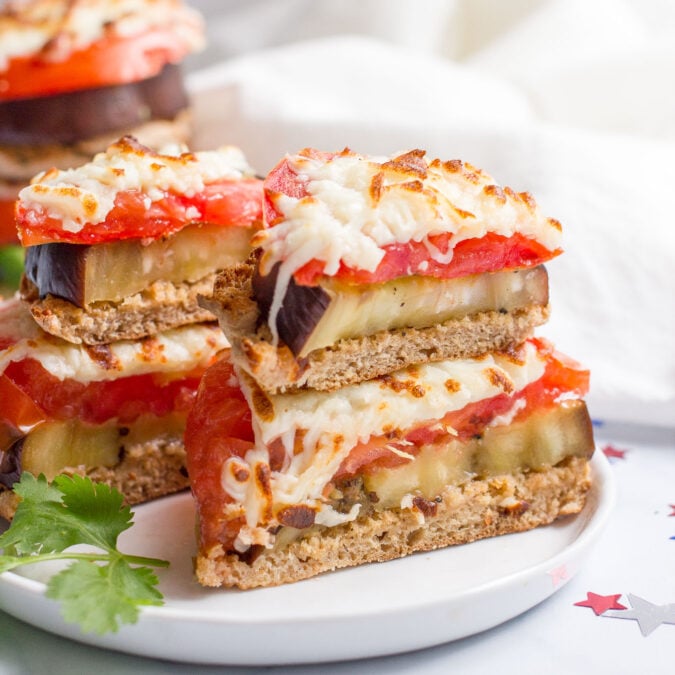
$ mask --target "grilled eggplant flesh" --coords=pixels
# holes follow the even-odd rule
[[[276,318],[277,330],[280,337],[296,356],[302,358],[314,350],[329,346],[343,339],[371,335],[379,331],[406,328],[422,328],[482,312],[493,311],[508,312],[532,306],[546,306],[548,302],[548,275],[543,265],[534,268],[481,274],[452,279],[418,276],[404,277],[381,284],[352,285],[330,280],[316,286],[301,286],[291,279]],[[268,321],[276,284],[278,268],[274,267],[266,277],[256,273],[253,279],[254,295],[264,321]]]
[[[366,493],[374,493],[378,496],[377,508],[390,508],[399,505],[406,494],[418,494],[429,499],[440,493],[445,485],[460,485],[475,478],[482,479],[523,471],[537,471],[556,465],[569,457],[592,457],[594,447],[592,424],[585,403],[580,400],[568,400],[550,408],[532,413],[523,420],[504,425],[488,426],[480,437],[463,440],[448,437],[444,443],[423,447],[413,462],[393,468],[382,469],[364,477],[364,489]]]
[[[161,280],[173,282],[195,282],[208,274],[245,258],[249,250],[250,232],[248,228],[207,224],[195,224],[186,227],[171,237],[159,239],[147,244],[137,238],[94,245],[51,243],[29,247],[26,252],[25,275],[36,287],[41,298],[49,294],[66,300],[82,308],[100,301],[116,302],[142,290],[154,282]]]
[[[120,461],[126,448],[167,434],[182,437],[185,424],[185,414],[172,413],[161,418],[146,414],[129,424],[121,424],[115,420],[99,424],[90,424],[77,419],[65,420],[50,420],[38,426],[0,455],[0,483],[10,489],[24,471],[37,475],[43,474],[50,480],[66,469],[82,467],[86,470],[98,467],[115,467]]]

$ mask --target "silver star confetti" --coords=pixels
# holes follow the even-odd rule
[[[675,625],[675,603],[664,605],[656,605],[638,596],[632,594],[627,594],[632,608],[625,610],[617,610],[607,611],[601,615],[605,617],[624,619],[632,619],[637,621],[643,636],[647,636],[662,624],[671,624]]]

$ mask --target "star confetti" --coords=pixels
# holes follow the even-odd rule
[[[631,604],[631,609],[616,611],[607,611],[601,616],[605,617],[625,619],[632,619],[637,621],[643,636],[647,636],[662,624],[670,624],[675,625],[675,603],[664,605],[656,605],[638,596],[632,594],[628,594],[628,598]]]
[[[546,573],[551,577],[551,579],[554,587],[558,587],[562,583],[568,580],[568,572],[565,564],[559,567],[551,570]]]
[[[607,445],[601,449],[602,451],[608,459],[625,459],[626,450],[622,450],[618,449],[611,445]]]
[[[593,608],[594,613],[598,616],[609,610],[624,610],[628,608],[618,602],[618,601],[622,594],[605,595],[601,595],[591,592],[587,592],[587,599],[573,604],[576,606]]]
[[[668,515],[675,518],[675,504],[669,504],[669,506],[672,510],[672,512]]]

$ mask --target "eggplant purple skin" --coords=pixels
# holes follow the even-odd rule
[[[180,68],[174,64],[167,64],[157,76],[137,82],[92,88],[48,96],[0,102],[0,143],[9,146],[33,145],[72,144],[114,131],[127,130],[154,119],[173,120],[180,111],[187,108],[189,103]]]
[[[11,490],[15,483],[19,481],[22,471],[21,459],[23,447],[23,437],[4,451],[0,449],[0,484]]]
[[[84,307],[84,281],[86,266],[86,258],[90,245],[55,242],[33,246],[26,248],[24,274],[36,287],[41,299],[49,294],[66,300],[80,307]]]
[[[294,356],[298,355],[316,327],[331,302],[329,294],[319,286],[308,286],[298,285],[292,275],[276,318],[276,326],[279,337],[290,349]],[[256,268],[252,281],[253,295],[259,308],[261,321],[268,322],[270,309],[276,287],[280,262],[272,267],[269,274],[262,276]]]

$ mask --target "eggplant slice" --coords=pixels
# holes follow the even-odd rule
[[[25,274],[37,289],[40,299],[50,295],[63,299],[83,309],[96,302],[108,301],[117,302],[146,288],[156,281],[195,282],[218,269],[236,263],[248,255],[250,234],[247,228],[206,224],[189,225],[170,237],[162,238],[145,245],[138,238],[92,245],[65,243],[48,243],[26,248]]]
[[[300,286],[291,278],[276,318],[276,327],[279,336],[296,357],[302,358],[314,350],[330,346],[343,339],[371,335],[379,331],[406,328],[422,328],[482,312],[495,311],[506,313],[534,305],[545,307],[548,303],[548,275],[543,265],[534,268],[482,274],[454,279],[442,279],[418,276],[400,278],[381,284],[353,285],[330,281],[317,286]],[[277,282],[278,266],[274,266],[268,275],[262,276],[256,271],[252,280],[253,293],[263,321],[267,323]]]
[[[0,143],[8,146],[35,145],[71,144],[114,131],[133,128],[152,120],[173,120],[180,111],[188,108],[188,99],[179,65],[167,64],[157,76],[137,82],[87,89],[49,96],[0,102]]]

